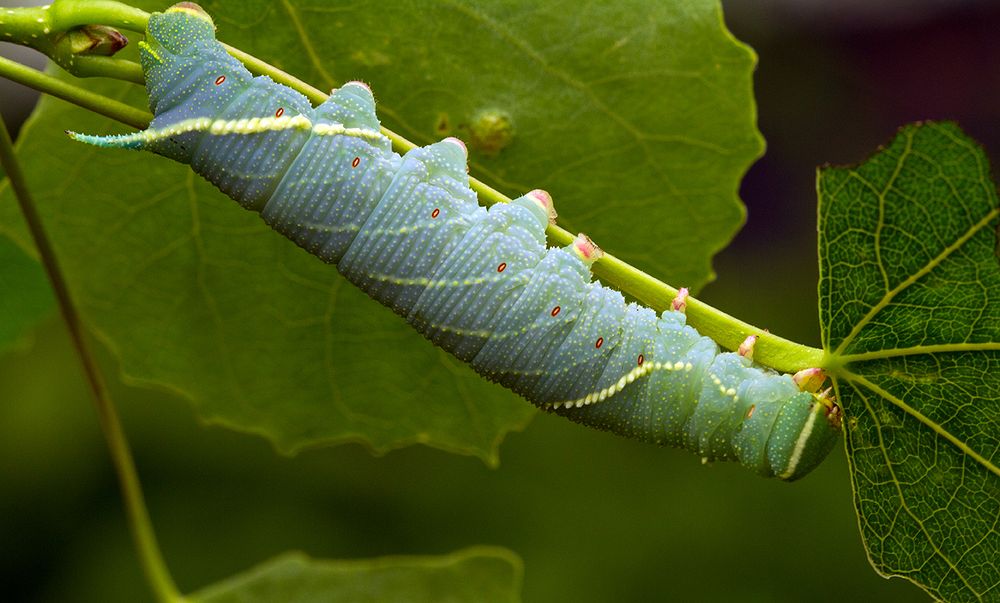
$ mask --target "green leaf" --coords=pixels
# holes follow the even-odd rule
[[[607,248],[681,284],[702,285],[709,277],[708,258],[729,239],[744,215],[736,197],[737,181],[760,149],[750,85],[754,56],[723,29],[717,1],[698,0],[651,6],[638,0],[614,5],[512,0],[480,8],[443,2],[400,2],[390,12],[377,2],[229,2],[206,4],[218,25],[220,38],[323,86],[358,77],[372,82],[385,123],[422,142],[462,132],[467,120],[486,108],[509,115],[514,137],[493,156],[473,153],[472,171],[514,196],[541,185],[551,191],[566,225],[585,230]],[[421,339],[400,319],[346,283],[334,270],[267,229],[255,215],[242,211],[185,167],[148,154],[96,150],[66,140],[63,129],[104,134],[124,127],[47,99],[20,137],[20,155],[85,320],[118,355],[124,374],[133,382],[161,385],[190,398],[204,420],[269,437],[281,450],[358,440],[381,452],[416,441],[497,462],[496,447],[507,431],[523,428],[535,409]],[[143,93],[133,86],[87,82],[107,94],[143,107]],[[0,199],[0,218],[13,209],[8,199]],[[635,220],[651,225],[638,232]]]
[[[24,251],[8,240],[0,237],[0,351],[16,345],[27,329],[33,326],[51,311],[53,306],[53,297],[44,273],[38,262],[26,255]],[[2,186],[8,187],[5,180]]]
[[[247,603],[280,601],[294,603],[328,601],[421,603],[438,603],[475,601],[486,603],[512,603],[520,600],[522,565],[518,557],[506,549],[495,547],[473,547],[442,556],[387,557],[368,560],[336,561],[313,560],[300,553],[284,554],[244,573],[207,588],[190,596],[190,600],[205,603]]]
[[[872,562],[881,574],[907,577],[938,598],[951,601],[970,601],[996,597],[1000,580],[1000,364],[1000,263],[997,250],[998,200],[985,153],[953,123],[926,123],[906,126],[887,147],[859,166],[823,169],[819,175],[820,213],[820,302],[824,344],[836,368],[836,393],[847,415],[846,439],[859,522]]]

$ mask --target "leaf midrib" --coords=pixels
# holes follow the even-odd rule
[[[892,394],[863,376],[844,369],[839,372],[838,377],[856,385],[861,385],[899,408],[950,442],[991,472],[1000,477],[1000,468],[992,462],[974,450],[969,445],[934,421],[914,408],[898,397]]]
[[[940,353],[976,352],[989,351],[1000,351],[1000,342],[965,342],[961,343],[954,343],[930,345],[920,345],[903,348],[890,348],[861,353],[840,355],[838,359],[841,363],[846,364],[853,362],[887,359],[916,355],[928,355]]]
[[[933,258],[923,267],[902,281],[894,288],[886,292],[882,299],[871,308],[856,324],[831,355],[838,358],[848,357],[841,353],[873,319],[885,308],[891,303],[894,297],[937,267],[954,252],[960,248],[981,230],[990,224],[1000,213],[1000,208],[994,208],[968,229],[963,235]]]

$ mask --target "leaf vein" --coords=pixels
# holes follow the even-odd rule
[[[856,383],[852,383],[853,388],[864,403],[865,407],[871,418],[878,434],[879,443],[878,447],[885,461],[886,467],[890,474],[899,499],[900,506],[910,516],[926,539],[935,554],[943,560],[973,594],[979,595],[958,568],[936,544],[924,524],[909,506],[907,502],[894,468],[884,441],[882,424],[864,392],[860,390]],[[866,387],[872,385],[862,378],[859,380],[865,383]],[[871,388],[873,392],[878,393],[876,388]]]
[[[994,208],[981,219],[970,227],[963,235],[933,258],[923,267],[908,277],[895,287],[887,292],[880,301],[873,306],[855,325],[850,332],[842,341],[833,354],[839,356],[861,331],[878,313],[889,305],[894,297],[924,276],[939,265],[955,251],[960,248],[977,233],[991,223],[1000,213],[1000,209]]]
[[[1000,468],[943,427],[896,396],[861,375],[846,370],[841,372],[840,376],[854,385],[859,384],[867,388],[872,392],[887,400],[953,444],[963,452],[973,458],[989,471],[1000,477]]]

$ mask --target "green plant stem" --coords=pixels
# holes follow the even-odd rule
[[[51,6],[51,25],[54,30],[67,30],[81,25],[100,24],[141,33],[145,31],[149,16],[147,12],[123,3],[112,0],[54,0]]]
[[[38,7],[21,7],[0,9],[0,23],[3,27],[1,38],[7,41],[34,47],[43,47],[58,40],[68,31],[84,25],[101,24],[120,29],[143,32],[148,21],[149,13],[131,6],[112,0],[55,0],[51,5]]]
[[[143,569],[159,601],[166,603],[184,601],[173,582],[160,552],[144,500],[135,466],[124,431],[99,370],[85,338],[81,321],[60,268],[54,251],[48,239],[28,189],[14,151],[13,144],[5,124],[0,117],[0,159],[25,219],[54,292],[75,350],[91,390],[100,421],[119,480],[128,520]]]
[[[824,366],[825,358],[822,350],[800,344],[777,336],[735,318],[694,298],[689,298],[687,309],[688,322],[703,334],[711,338],[725,348],[735,350],[750,334],[758,337],[754,354],[755,361],[780,371],[791,372],[804,368]],[[606,254],[593,265],[593,273],[603,281],[629,294],[658,311],[667,309],[677,293],[676,289],[611,255]],[[317,104],[327,99],[327,94],[261,60],[227,45],[226,50],[240,60],[254,73],[267,75],[274,80],[298,91]],[[104,1],[91,4],[80,0],[63,0],[63,22],[71,23],[83,20],[69,17],[67,12],[71,6],[87,5],[86,13],[91,23],[114,24],[113,17],[121,18],[123,7],[119,3]],[[511,201],[509,197],[475,178],[470,178],[470,184],[485,205]],[[572,242],[575,235],[556,225],[550,225],[546,232],[549,243],[564,246]],[[383,127],[381,132],[390,139],[396,151],[403,153],[415,147],[414,143]],[[104,75],[127,80],[132,72],[123,69],[118,75],[112,67]],[[120,117],[102,109],[101,113],[142,128],[146,125],[124,120],[125,112]],[[76,102],[73,98],[63,96],[67,101]],[[106,6],[107,16],[102,12]]]
[[[111,118],[139,129],[147,127],[152,117],[150,113],[96,93],[5,58],[0,57],[0,76],[72,103],[94,112]]]

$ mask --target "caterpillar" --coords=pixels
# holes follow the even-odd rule
[[[791,377],[752,363],[751,348],[722,354],[715,343],[685,323],[684,292],[660,315],[594,280],[589,269],[602,252],[583,234],[567,247],[546,248],[545,228],[555,217],[551,196],[536,189],[508,203],[483,208],[469,185],[466,147],[454,137],[398,155],[380,131],[372,91],[363,82],[347,82],[315,109],[303,95],[264,76],[254,77],[216,41],[214,21],[196,4],[185,2],[151,15],[140,53],[153,120],[147,130],[125,135],[99,136],[69,133],[76,140],[102,147],[147,150],[187,164],[246,209],[257,212],[269,226],[338,270],[370,296],[394,310],[432,342],[544,410],[593,427],[645,441],[689,449],[707,460],[735,460],[761,475],[792,481],[806,475],[828,454],[840,433],[840,408],[819,390],[823,377],[816,368]]]

